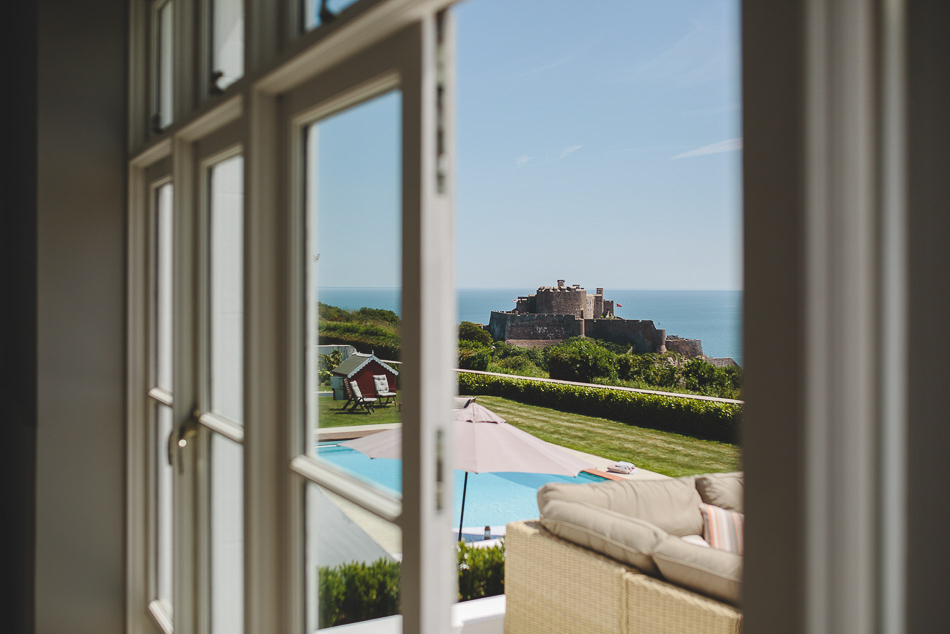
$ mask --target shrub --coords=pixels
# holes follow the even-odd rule
[[[504,593],[504,544],[487,548],[476,548],[461,542],[457,543],[459,601],[466,601],[486,597],[499,595]]]
[[[499,396],[526,404],[547,407],[557,410],[610,419],[627,424],[677,433],[696,438],[738,443],[740,438],[742,405],[738,404],[610,389],[601,387],[569,385],[512,377],[504,377],[458,372],[460,394]]]
[[[470,341],[475,342],[484,346],[492,346],[492,338],[489,332],[483,328],[478,324],[467,321],[462,321],[459,326],[458,331],[458,336],[459,340]]]
[[[319,628],[325,628],[393,615],[399,613],[399,590],[400,562],[388,559],[380,559],[370,564],[354,562],[333,567],[322,567],[318,568]],[[457,546],[459,600],[463,601],[504,594],[504,545],[487,548],[474,548],[460,542]]]
[[[398,613],[398,598],[400,567],[399,562],[387,559],[380,559],[370,564],[354,562],[331,568],[322,566],[318,571],[319,599],[319,623],[321,628],[388,616]]]
[[[610,376],[614,373],[615,355],[595,340],[583,338],[572,338],[551,348],[548,359],[548,368],[551,378],[583,382],[591,382],[594,377]]]
[[[475,370],[483,371],[487,369],[491,358],[491,353],[490,349],[466,340],[459,341],[458,356],[458,367],[462,369]]]
[[[508,357],[501,360],[495,364],[496,370],[501,373],[522,375],[520,376],[547,377],[547,374],[540,369],[536,364],[532,362],[528,355],[517,355]]]
[[[319,354],[319,367],[320,371],[331,371],[343,362],[343,356],[341,350],[334,350],[328,354]]]

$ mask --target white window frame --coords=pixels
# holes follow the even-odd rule
[[[299,284],[305,263],[295,229],[303,222],[301,148],[293,138],[302,123],[281,110],[291,94],[304,99],[309,86],[327,97],[353,86],[326,86],[322,83],[350,59],[375,60],[391,67],[398,58],[398,82],[402,95],[403,351],[418,369],[403,376],[405,453],[402,505],[384,504],[374,509],[398,521],[403,530],[402,616],[404,631],[449,631],[456,575],[451,536],[451,479],[436,484],[437,460],[450,465],[448,416],[455,388],[455,306],[452,260],[451,115],[438,120],[437,81],[450,88],[451,70],[437,68],[436,50],[442,46],[442,60],[451,60],[452,32],[449,14],[435,15],[448,1],[396,0],[355,4],[343,19],[293,39],[286,34],[297,26],[285,17],[298,14],[296,1],[275,6],[263,0],[246,2],[245,77],[228,88],[224,97],[194,99],[208,59],[194,54],[209,30],[196,28],[196,0],[175,0],[175,107],[173,123],[157,135],[148,130],[148,82],[138,76],[150,57],[136,52],[130,72],[129,311],[128,451],[129,457],[128,630],[134,632],[204,632],[208,623],[207,566],[205,538],[207,514],[205,459],[208,434],[219,433],[244,444],[245,632],[306,631],[304,558],[303,489],[315,474],[299,464],[312,459],[304,455],[302,374],[304,359],[297,353],[305,315]],[[159,160],[170,160],[174,185],[175,249],[173,418],[176,432],[188,442],[176,451],[174,621],[148,605],[147,467],[141,462],[149,442],[140,424],[147,406],[145,391],[135,392],[146,381],[148,324],[142,280],[147,273],[146,230],[141,221],[147,168]],[[245,167],[245,324],[244,427],[208,413],[205,357],[207,334],[204,276],[206,269],[203,188],[208,160],[242,147]],[[147,40],[146,17],[132,0],[131,49],[137,52]],[[361,493],[347,485],[352,500],[372,506]],[[440,125],[445,141],[439,149],[435,139]],[[209,157],[202,148],[219,144]]]

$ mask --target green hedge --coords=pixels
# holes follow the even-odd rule
[[[738,444],[741,432],[741,404],[736,404],[608,389],[546,382],[533,380],[458,372],[459,394],[475,396],[484,395],[504,397],[521,403],[546,407],[562,411],[604,418],[636,426],[677,433],[697,438]]]
[[[388,559],[380,559],[370,564],[354,562],[334,567],[322,567],[318,569],[319,587],[319,627],[324,628],[393,615],[399,612],[399,588],[400,562]],[[459,542],[457,549],[459,600],[463,601],[504,594],[504,545],[487,548],[474,548]]]

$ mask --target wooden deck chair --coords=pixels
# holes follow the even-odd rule
[[[351,400],[353,404],[351,411],[355,411],[357,407],[361,407],[369,413],[372,413],[377,399],[372,397],[364,397],[356,381],[350,381],[351,395]]]
[[[381,406],[395,401],[397,394],[389,390],[388,378],[384,375],[373,375],[376,396]]]

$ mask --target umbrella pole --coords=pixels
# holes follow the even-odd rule
[[[466,495],[467,487],[468,472],[465,472],[463,487],[463,497],[460,518],[460,524],[458,536],[458,541],[462,541],[462,529],[464,514],[465,499]]]

